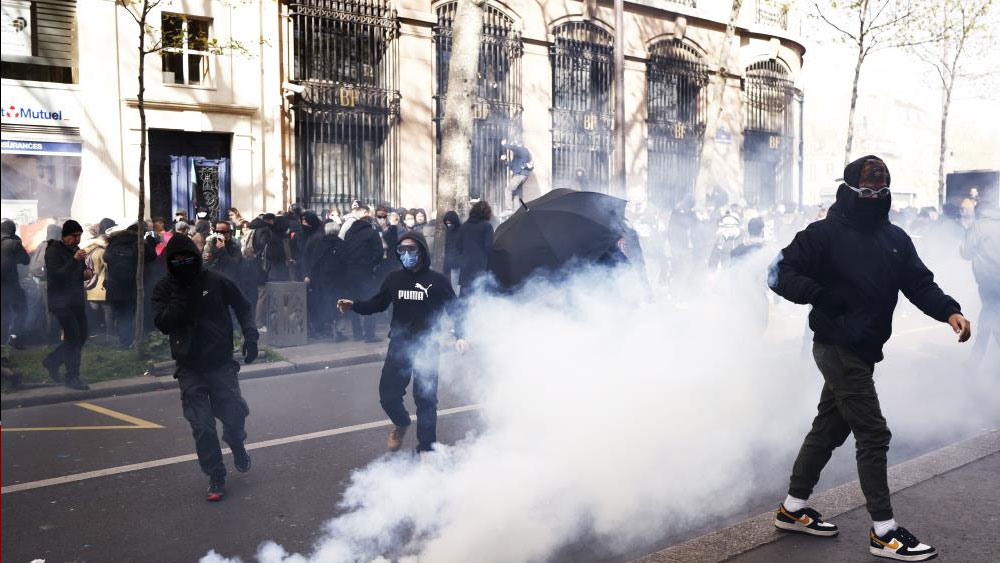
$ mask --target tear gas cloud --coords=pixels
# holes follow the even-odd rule
[[[771,325],[763,335],[756,334],[753,304],[766,293],[764,275],[778,249],[768,247],[737,267],[745,270],[721,274],[693,298],[679,304],[660,298],[648,299],[647,287],[629,270],[584,269],[559,282],[535,280],[511,298],[479,290],[470,300],[466,329],[474,348],[465,358],[442,357],[441,387],[459,388],[468,401],[481,404],[479,429],[421,462],[404,455],[386,455],[351,476],[336,517],[329,521],[312,554],[290,554],[270,541],[260,547],[256,558],[263,563],[336,563],[348,561],[493,562],[543,561],[583,537],[618,554],[740,511],[760,486],[780,486],[813,416],[822,381],[803,343],[806,308],[784,303],[772,308]],[[897,338],[887,346],[887,360],[875,369],[884,409],[894,434],[918,441],[966,435],[997,424],[1000,407],[1000,378],[965,371],[969,346],[958,346],[948,326],[938,324],[901,302],[896,323],[927,328],[912,333],[934,344],[929,352]],[[946,273],[944,287],[961,302],[974,322],[977,302],[969,266],[951,249],[952,262],[928,264]],[[227,561],[213,552],[202,560],[209,563]]]

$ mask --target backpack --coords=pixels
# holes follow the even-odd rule
[[[32,253],[28,269],[30,275],[41,281],[46,281],[45,253],[47,248],[51,241],[47,241],[37,246]]]

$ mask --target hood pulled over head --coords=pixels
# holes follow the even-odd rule
[[[431,262],[427,243],[425,238],[421,233],[414,231],[409,231],[402,236],[396,246],[404,243],[404,241],[411,240],[416,243],[420,250],[420,254],[418,263],[420,267],[412,269],[415,271],[430,267]],[[402,260],[398,253],[393,248],[393,252],[402,265]]]
[[[192,239],[186,236],[173,236],[167,244],[164,250],[164,255],[166,260],[168,273],[182,284],[187,284],[194,280],[201,271],[202,267],[202,262],[201,255]],[[195,257],[191,263],[178,266],[174,263],[174,259],[184,254]]]
[[[888,213],[891,207],[891,194],[884,197],[872,198],[862,198],[851,188],[858,188],[862,180],[866,179],[862,174],[871,174],[872,170],[883,170],[886,186],[890,185],[891,177],[887,166],[882,159],[874,155],[866,155],[850,163],[845,167],[843,176],[844,182],[838,188],[836,196],[836,203],[831,207],[831,211],[837,213],[859,228],[869,230],[888,222]]]

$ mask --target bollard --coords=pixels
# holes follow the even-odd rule
[[[266,307],[267,332],[262,335],[263,344],[274,347],[283,347],[303,345],[307,343],[307,321],[306,284],[302,282],[267,282],[265,286],[267,309]]]

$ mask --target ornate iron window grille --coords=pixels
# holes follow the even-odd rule
[[[649,201],[664,209],[670,209],[687,196],[693,196],[698,170],[701,144],[704,134],[707,115],[707,86],[709,79],[708,68],[694,49],[677,40],[670,39],[651,45],[647,71],[647,104],[648,160],[647,191]]]
[[[574,21],[559,25],[552,31],[556,39],[550,49],[553,73],[553,106],[551,110],[553,143],[553,188],[571,188],[607,192],[610,178],[610,161],[614,147],[614,117],[612,112],[613,50],[613,36],[590,21]]]
[[[744,197],[750,205],[766,207],[791,198],[794,129],[793,100],[796,91],[794,85],[789,79],[785,67],[775,59],[752,64],[747,70],[743,84],[744,94],[744,114],[745,120],[743,149],[744,171]]]
[[[514,28],[514,20],[492,5],[486,5],[482,30],[475,113],[475,126],[472,149],[469,194],[471,198],[484,198],[497,213],[509,210],[512,206],[504,191],[510,174],[505,162],[500,160],[502,139],[517,143],[521,138],[521,76],[520,63],[523,52],[521,33]],[[441,129],[443,113],[447,97],[447,84],[452,45],[453,26],[457,2],[448,2],[437,7],[438,24],[434,28],[436,78],[435,85],[435,122],[437,150],[441,150],[442,134]]]
[[[788,30],[788,5],[780,5],[773,0],[757,0],[756,13],[756,22],[763,25]]]
[[[298,0],[288,4],[293,30],[293,59],[292,79],[305,88],[293,100],[297,200],[315,208],[342,206],[355,199],[372,203],[399,203],[399,185],[397,124],[399,115],[398,66],[397,40],[399,25],[396,13],[387,0]]]

